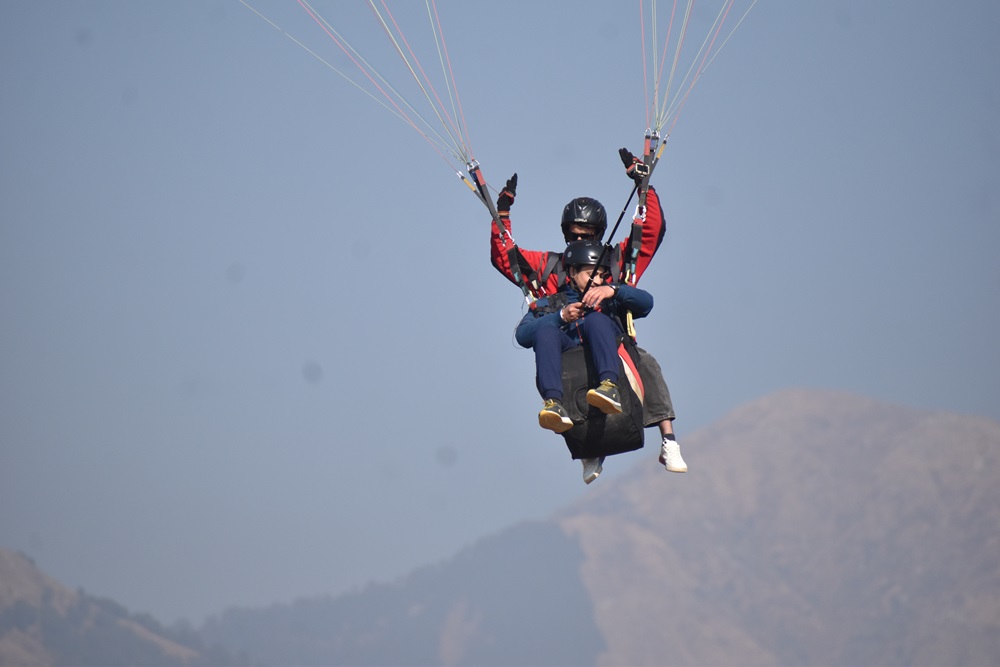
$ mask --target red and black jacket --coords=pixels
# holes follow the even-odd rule
[[[494,220],[491,224],[491,259],[493,266],[511,282],[520,286],[511,268],[511,253],[517,263],[521,275],[526,279],[529,291],[536,298],[555,293],[565,280],[561,252],[533,251],[516,248],[513,253],[507,252],[513,245],[513,241],[499,230]],[[639,280],[661,244],[665,233],[665,226],[658,196],[653,187],[649,187],[646,198],[646,213],[641,230],[641,237],[633,284]],[[632,241],[630,236],[619,244],[612,255],[612,266],[618,265],[614,280],[620,283],[624,281],[625,265],[630,255]],[[501,214],[500,219],[506,232],[510,233],[511,225],[509,216]]]

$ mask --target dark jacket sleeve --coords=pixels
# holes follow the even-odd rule
[[[546,326],[561,327],[565,324],[562,320],[559,312],[548,313],[537,317],[535,311],[530,311],[522,318],[515,331],[515,338],[518,344],[525,348],[533,348],[537,335],[539,329]]]
[[[631,311],[634,318],[640,318],[645,317],[651,312],[653,305],[653,298],[651,294],[645,290],[627,285],[619,285],[617,294],[613,300],[616,307]]]

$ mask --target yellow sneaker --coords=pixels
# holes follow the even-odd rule
[[[596,407],[605,414],[618,414],[622,412],[620,394],[617,385],[609,380],[603,380],[599,387],[590,390],[587,394],[587,402],[592,406]]]
[[[572,428],[574,424],[559,401],[552,399],[547,399],[542,410],[538,414],[539,423],[541,427],[558,433],[562,433]]]

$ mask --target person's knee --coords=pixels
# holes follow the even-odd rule
[[[601,312],[593,312],[586,316],[582,321],[582,326],[585,334],[588,332],[609,331],[614,332],[614,327],[612,319],[608,316]]]
[[[560,339],[563,334],[559,328],[552,326],[546,326],[541,328],[537,331],[535,345],[544,347],[554,345],[560,345]]]

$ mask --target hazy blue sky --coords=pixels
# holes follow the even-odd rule
[[[589,491],[559,438],[537,428],[532,356],[511,342],[521,295],[489,266],[487,213],[421,137],[234,0],[5,3],[0,38],[0,544],[22,550],[56,578],[170,622],[181,616],[197,621],[230,605],[260,605],[392,579],[519,520],[546,516]],[[639,328],[640,343],[660,359],[675,399],[679,440],[746,401],[787,386],[836,388],[907,405],[1000,418],[1000,8],[996,1],[761,1],[693,91],[654,176],[668,219],[667,240],[641,284],[657,298],[653,313]],[[646,121],[637,4],[621,2],[521,2],[441,2],[439,9],[476,155],[492,185],[519,171],[514,234],[526,249],[558,247],[561,206],[577,195],[595,196],[617,215],[630,191],[616,153],[625,144],[638,152]],[[363,51],[388,64],[395,56],[365,3],[313,1]],[[293,0],[252,3],[311,47],[337,54]],[[657,466],[653,434],[644,450],[610,460],[600,485],[632,465]],[[664,485],[698,484],[699,451],[685,450],[691,473],[663,476]],[[410,34],[428,34],[418,12],[399,17]],[[706,35],[708,11],[700,1],[691,29]]]

